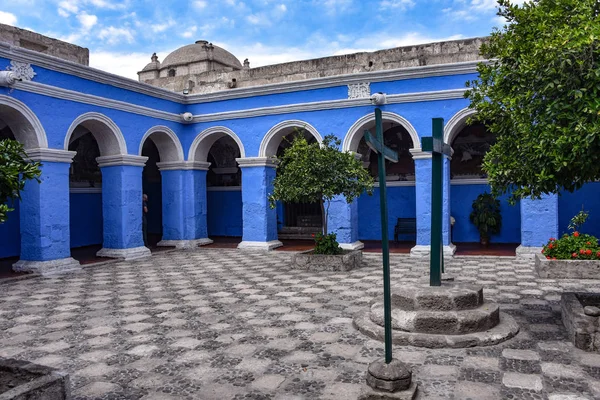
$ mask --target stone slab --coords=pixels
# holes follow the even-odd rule
[[[311,271],[349,271],[355,269],[360,268],[362,260],[362,251],[358,250],[351,251],[347,251],[339,255],[322,255],[312,254],[312,250],[296,253],[292,257],[291,267]]]
[[[549,260],[547,259],[539,253],[535,257],[535,266],[537,274],[542,278],[563,279],[598,279],[600,276],[600,260]]]
[[[388,392],[377,391],[366,385],[364,385],[357,399],[360,400],[412,400],[416,398],[418,388],[417,384],[413,382],[407,390],[400,391],[392,393]]]
[[[586,299],[590,302],[600,302],[600,294],[580,293],[568,292],[562,294],[560,304],[562,321],[567,331],[570,340],[579,349],[590,352],[600,352],[600,317],[589,316],[585,314],[584,310]]]
[[[13,386],[8,390],[0,393],[0,400],[29,400],[33,399],[56,400],[66,400],[71,398],[70,393],[70,384],[69,375],[52,368],[19,360],[0,358],[0,389],[5,386]]]

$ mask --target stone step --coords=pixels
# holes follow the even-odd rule
[[[438,311],[453,311],[473,309],[479,307],[484,303],[483,296],[483,289],[481,286],[460,284],[446,283],[438,287],[433,287],[425,283],[423,284],[397,285],[392,288],[391,297],[392,309],[399,309],[409,311],[423,310]]]
[[[440,311],[422,310],[404,310],[392,307],[392,329],[408,332],[453,335],[457,335],[484,331],[492,328],[499,323],[499,308],[497,304],[487,302],[475,308],[463,310]],[[371,306],[370,319],[378,325],[384,326],[384,314],[382,302],[377,302]]]

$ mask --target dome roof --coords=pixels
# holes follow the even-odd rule
[[[203,40],[199,40],[193,44],[184,46],[170,53],[164,60],[159,67],[162,69],[167,68],[172,66],[183,65],[206,60],[212,60],[231,67],[235,69],[242,69],[242,66],[240,62],[234,55],[222,48],[213,44]]]
[[[158,62],[158,58],[155,53],[154,52],[151,58],[151,62],[144,67],[141,72],[157,70],[160,68],[160,62]]]

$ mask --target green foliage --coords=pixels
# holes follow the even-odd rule
[[[473,210],[470,215],[470,220],[477,228],[481,237],[484,238],[488,238],[493,234],[500,233],[501,223],[500,202],[492,194],[486,193],[482,193],[474,200],[472,206]]]
[[[471,102],[470,107],[478,112],[471,120],[483,122],[496,137],[496,142],[484,158],[483,169],[487,172],[493,194],[511,193],[511,203],[522,197],[538,198],[544,193],[557,193],[563,190],[574,191],[586,183],[600,178],[600,78],[600,2],[596,0],[543,0],[529,1],[521,6],[511,5],[509,0],[498,0],[500,7],[499,15],[509,21],[503,28],[492,33],[489,43],[482,46],[481,53],[490,62],[478,64],[479,78],[466,84],[472,88],[465,95]]]
[[[334,233],[329,234],[325,235],[319,233],[313,236],[315,237],[315,247],[313,252],[314,254],[333,255],[342,254],[343,250],[342,249],[337,241],[336,234]]]
[[[23,189],[26,181],[33,179],[38,181],[41,174],[39,162],[33,162],[27,161],[28,158],[23,147],[19,142],[9,139],[0,140],[0,223],[5,222],[8,217],[7,213],[13,210],[8,203],[20,198],[20,193]]]
[[[582,210],[571,219],[569,224],[568,227],[569,230],[575,231],[581,226],[585,223],[589,216],[589,213],[583,210]]]
[[[289,202],[316,202],[321,203],[323,227],[323,233],[327,235],[327,213],[330,201],[336,196],[343,195],[347,202],[350,203],[366,191],[371,196],[373,185],[373,178],[351,152],[342,152],[338,149],[341,143],[334,135],[329,135],[324,138],[322,144],[316,143],[309,144],[302,135],[297,135],[286,150],[280,159],[277,168],[277,175],[274,181],[273,193],[269,195],[270,207],[275,208],[276,201]]]
[[[596,260],[600,259],[600,249],[597,238],[591,235],[585,234],[581,234],[575,230],[571,235],[565,234],[557,240],[554,238],[550,238],[548,242],[542,249],[542,254],[548,259],[571,259]]]

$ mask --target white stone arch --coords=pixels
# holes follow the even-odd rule
[[[159,125],[151,128],[146,132],[140,142],[138,154],[141,156],[144,143],[149,138],[153,141],[157,148],[159,153],[161,162],[171,162],[184,161],[184,155],[183,148],[176,134],[171,129],[166,126]]]
[[[225,136],[230,136],[236,143],[240,152],[240,158],[245,158],[245,150],[241,140],[231,129],[223,126],[215,126],[206,129],[198,134],[191,145],[188,155],[188,161],[207,162],[210,149],[216,141]]]
[[[373,112],[360,118],[351,126],[346,135],[343,142],[342,149],[344,151],[351,151],[356,152],[364,133],[364,127],[369,124],[375,121],[375,116]],[[415,129],[409,121],[397,114],[391,112],[383,111],[382,114],[382,120],[394,122],[406,129],[410,136],[413,144],[413,148],[420,149],[421,145],[419,137]]]
[[[466,125],[468,118],[477,113],[475,110],[467,108],[463,108],[454,115],[446,124],[444,128],[444,142],[451,145],[454,139]]]
[[[271,128],[263,138],[260,145],[258,157],[266,157],[275,156],[278,148],[284,136],[290,133],[287,129],[292,128],[301,128],[311,133],[318,143],[321,143],[323,139],[319,132],[310,124],[304,121],[298,120],[287,120],[277,124]]]
[[[16,140],[23,144],[25,149],[48,148],[48,143],[45,131],[41,123],[33,111],[26,105],[20,101],[8,96],[0,95],[0,117],[10,128]]]
[[[89,112],[81,115],[74,120],[70,126],[67,132],[64,143],[64,149],[68,150],[70,142],[75,130],[80,126],[82,126],[91,132],[98,144],[101,156],[118,155],[127,155],[127,150],[126,143],[123,135],[119,127],[108,117],[102,114],[95,112]]]

